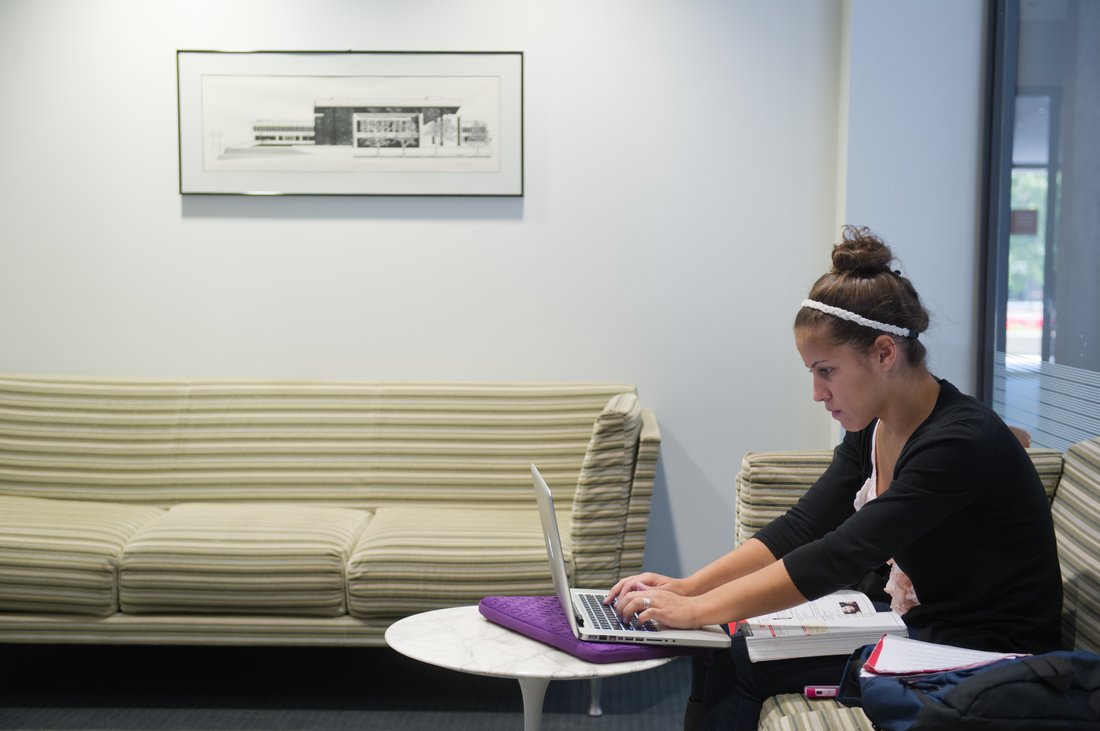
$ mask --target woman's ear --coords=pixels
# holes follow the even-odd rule
[[[899,356],[899,347],[896,341],[889,336],[884,334],[877,337],[872,346],[871,353],[874,362],[882,369],[887,370],[893,367]]]

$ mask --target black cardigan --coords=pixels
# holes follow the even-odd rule
[[[871,473],[871,440],[874,424],[859,432],[848,432],[835,451],[830,467],[795,506],[756,534],[776,557],[782,559],[798,590],[809,600],[857,583],[865,574],[892,558],[909,575],[921,604],[909,610],[903,618],[922,640],[977,649],[1039,653],[1059,648],[1062,586],[1049,504],[1029,456],[997,414],[943,380],[941,390],[932,413],[901,449],[889,489],[856,512],[852,500]]]

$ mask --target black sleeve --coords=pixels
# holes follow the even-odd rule
[[[798,590],[810,600],[856,582],[870,570],[903,552],[907,547],[938,527],[950,516],[980,499],[986,483],[983,471],[993,457],[988,441],[968,423],[940,424],[911,441],[901,453],[889,489],[825,534],[792,550],[782,558]],[[945,553],[941,560],[950,560],[950,553]]]
[[[761,541],[776,558],[782,558],[799,547],[819,539],[837,527],[854,513],[853,500],[869,475],[870,461],[864,454],[869,447],[870,431],[873,425],[861,432],[849,432],[834,450],[832,462],[823,474],[792,508],[756,533],[754,537]]]

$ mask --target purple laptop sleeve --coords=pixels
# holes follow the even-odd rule
[[[556,596],[490,596],[480,600],[479,612],[489,620],[587,661],[595,663],[608,663],[659,658],[698,652],[698,648],[675,645],[653,645],[611,642],[591,642],[578,640],[573,634],[566,617]]]

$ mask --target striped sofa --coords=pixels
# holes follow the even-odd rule
[[[384,645],[384,631],[394,620],[416,612],[476,602],[488,594],[544,594],[553,592],[530,482],[529,464],[535,463],[555,490],[571,577],[576,584],[605,587],[622,574],[640,571],[660,437],[652,412],[641,408],[634,386],[609,383],[415,383],[117,380],[0,376],[0,642],[241,645]]]
[[[1063,643],[1065,647],[1100,652],[1100,437],[1071,446],[1064,454],[1052,449],[1033,448],[1028,450],[1051,501],[1065,594],[1063,612]],[[789,508],[826,468],[831,458],[830,451],[750,453],[744,456],[736,481],[736,541],[745,541],[769,521]],[[872,731],[872,724],[860,710],[845,707],[831,700],[807,700],[799,694],[774,696],[765,702],[759,728],[768,731],[826,731],[851,730]]]

